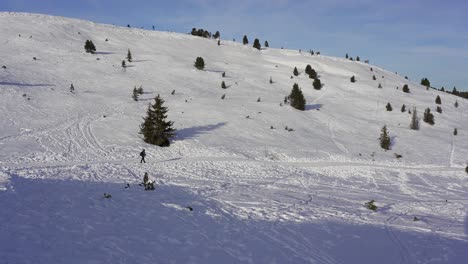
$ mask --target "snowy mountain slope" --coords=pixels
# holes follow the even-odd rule
[[[216,41],[180,34],[110,26],[74,19],[22,13],[0,13],[2,44],[0,78],[0,163],[1,205],[7,212],[0,219],[0,257],[11,263],[63,263],[72,254],[75,263],[131,263],[209,262],[270,263],[428,263],[460,263],[466,258],[468,187],[465,170],[468,154],[467,100],[426,88],[379,67],[359,62],[289,50],[269,49],[258,51],[249,46],[222,40],[218,48]],[[178,134],[170,148],[160,148],[144,144],[137,132],[148,104],[158,93],[165,99]],[[409,108],[416,107],[421,118],[425,108],[430,107],[435,117],[434,127],[421,122],[421,131],[409,130],[410,115],[399,111],[403,103]],[[307,99],[306,111],[301,112],[281,103],[297,81]],[[136,186],[145,171],[162,183],[155,192],[144,192]],[[379,146],[377,138],[383,125],[387,125],[393,140],[392,150],[385,152]],[[312,81],[302,72],[308,63],[317,71],[324,85],[321,91],[313,90]],[[131,90],[141,84],[145,91],[138,103],[131,100]],[[85,53],[83,45],[90,38],[98,48],[95,55]],[[198,71],[192,66],[197,56],[205,58],[206,71]],[[134,60],[124,71],[120,65],[130,48]],[[144,147],[148,153],[148,164],[138,164],[138,153]],[[380,209],[373,213],[362,206],[373,198]],[[435,112],[437,94],[442,98],[442,114]],[[407,95],[400,90],[406,83],[412,92]],[[388,101],[395,108],[391,113],[384,109]],[[295,66],[302,74],[290,79]],[[101,198],[103,192],[112,193],[111,200]],[[106,229],[98,216],[108,219]],[[75,88],[75,94],[68,92],[71,82]],[[183,209],[189,205],[194,208],[193,213]],[[124,183],[131,183],[131,189],[123,189]],[[230,88],[221,89],[223,79]],[[458,136],[452,136],[453,128],[458,128]],[[131,235],[120,233],[122,229],[131,231]],[[395,160],[394,152],[404,156]],[[357,83],[348,81],[354,74]],[[32,251],[30,255],[20,254],[25,250]],[[146,243],[143,251],[137,246]],[[415,215],[422,221],[412,221]],[[275,83],[269,84],[270,75]]]

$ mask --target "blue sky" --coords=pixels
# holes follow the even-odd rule
[[[424,77],[428,77],[434,87],[450,89],[456,86],[458,90],[468,90],[468,19],[465,14],[468,9],[468,1],[460,0],[395,0],[391,1],[371,0],[207,0],[183,0],[161,1],[139,0],[75,0],[71,1],[47,0],[0,0],[0,11],[10,11],[39,13],[86,19],[103,23],[149,28],[153,25],[159,30],[167,30],[186,33],[194,27],[206,29],[213,32],[219,30],[223,39],[240,40],[245,33],[250,39],[259,38],[262,44],[267,39],[271,47],[283,47],[292,49],[319,50],[324,55],[343,56],[347,53],[353,57],[358,56],[362,59],[369,59],[373,63],[417,81]]]

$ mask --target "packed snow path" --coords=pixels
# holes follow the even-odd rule
[[[468,123],[463,115],[468,109],[465,100],[422,87],[386,70],[362,63],[326,56],[315,56],[290,50],[267,49],[260,52],[237,43],[226,41],[218,48],[215,41],[179,34],[122,28],[65,18],[13,13],[0,13],[0,32],[4,46],[0,51],[6,68],[0,71],[0,209],[0,263],[465,263],[468,256],[468,186],[465,168],[468,155]],[[145,145],[137,133],[147,106],[156,94],[161,94],[169,108],[169,118],[174,121],[179,133],[169,149]],[[408,130],[410,115],[397,110],[401,104],[417,107],[420,115],[426,107],[433,107],[435,97],[440,94],[443,102],[444,114],[436,114],[436,126],[421,124],[421,131]],[[280,104],[295,82],[299,83],[308,101],[305,112]],[[297,66],[301,72],[308,63],[316,70],[325,85],[321,91],[313,90],[311,81],[304,73],[291,79],[292,69]],[[377,139],[384,123],[388,126],[393,143],[391,152],[380,149]],[[156,182],[156,191],[145,191],[139,185],[146,171]],[[119,66],[129,47],[136,58],[125,71]],[[83,53],[85,39],[92,39],[99,51],[94,55]],[[134,85],[143,85],[145,92],[136,103],[130,98]],[[206,71],[193,70],[193,61],[198,56],[203,56],[207,64]],[[138,154],[145,147],[148,163],[140,165]],[[395,88],[409,82],[411,94],[405,94]],[[378,208],[374,213],[363,206],[374,199]],[[387,100],[395,107],[393,112],[384,111]],[[219,88],[222,80],[230,87],[225,90]],[[453,127],[458,127],[459,136],[452,136]],[[357,83],[348,82],[351,75],[356,75]],[[456,99],[460,103],[458,108],[452,107]],[[72,82],[76,92],[68,91]],[[395,153],[404,156],[397,160]]]

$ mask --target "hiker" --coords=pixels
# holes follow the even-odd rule
[[[143,183],[146,187],[146,183],[147,184],[149,180],[148,174],[149,173],[145,172],[143,180]]]
[[[140,163],[144,163],[142,162],[146,163],[145,159],[146,153],[145,154],[145,149],[143,149],[141,153],[140,152],[141,159]]]

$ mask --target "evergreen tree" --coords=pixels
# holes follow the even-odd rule
[[[225,76],[226,78],[226,73],[224,71],[222,74],[223,79]]]
[[[129,61],[127,62],[132,62],[132,55],[130,49],[128,49],[127,57],[125,58]]]
[[[453,134],[455,137],[458,133],[457,128],[454,128]]]
[[[458,108],[459,105],[457,100],[454,104],[455,108]]]
[[[143,94],[144,92],[142,85],[141,84],[137,91],[139,94]]]
[[[406,112],[406,107],[404,103],[401,108],[401,112]]]
[[[454,85],[452,92],[453,95],[459,95],[459,94],[455,86]]]
[[[220,34],[219,31],[216,31],[214,35],[213,34],[213,38],[217,39],[220,38]]]
[[[133,90],[132,97],[134,101],[138,101],[138,98],[139,94],[137,89],[136,86],[135,86]]]
[[[402,92],[409,93],[410,91],[410,90],[407,84],[404,85],[402,90],[404,91]]]
[[[126,64],[125,60],[122,60],[122,67],[125,68],[126,68]]]
[[[376,80],[376,76],[374,74],[373,76],[373,80]]]
[[[468,166],[466,166],[465,171],[468,175]]]
[[[171,95],[174,95],[175,93],[175,88],[171,93]]]
[[[297,83],[295,83],[289,96],[290,101],[290,105],[295,108],[299,110],[305,110],[305,107],[306,101],[304,97],[302,92]]]
[[[379,82],[378,88],[382,88],[382,86]]]
[[[199,70],[203,70],[205,66],[205,63],[202,57],[197,57],[194,65],[196,69],[197,68]]]
[[[440,90],[440,91],[445,92],[445,90],[443,86],[442,86]]]
[[[315,78],[313,82],[313,85],[314,89],[319,90],[322,88],[322,84],[320,79],[319,78]]]
[[[346,53],[345,58],[348,59],[349,58],[348,53]]]
[[[259,97],[257,100],[257,102],[261,102],[261,98]]]
[[[268,41],[265,41],[264,44],[265,48],[269,48],[269,44]]]
[[[270,76],[269,83],[272,84],[273,84],[272,76],[271,78]]]
[[[248,39],[246,35],[244,35],[243,40],[243,44],[246,45],[249,43]]]
[[[96,50],[96,48],[92,41],[90,40],[86,40],[85,45],[84,47],[86,52],[89,53],[90,53],[94,54]]]
[[[297,71],[297,67],[295,67],[293,71],[294,76],[298,76],[299,74],[298,69]]]
[[[71,84],[70,87],[70,92],[73,93],[75,89],[73,84]]]
[[[261,50],[261,46],[260,42],[256,37],[253,44],[253,47],[259,50]]]
[[[309,78],[314,79],[318,78],[317,72],[313,69],[311,69],[309,76]]]
[[[224,81],[222,81],[221,86],[221,88],[226,89],[227,87]]]
[[[350,79],[350,80],[353,84],[356,80],[355,81],[355,76],[352,76]]]
[[[393,109],[390,103],[388,102],[386,106],[386,110],[388,111],[392,111]]]
[[[305,73],[309,75],[311,74],[312,68],[310,65],[311,64],[308,64],[305,69]]]
[[[221,98],[223,100],[224,100],[226,95],[224,93]]]
[[[168,108],[164,106],[164,101],[158,94],[153,105],[149,104],[147,111],[147,115],[144,120],[140,127],[140,134],[142,134],[145,142],[151,144],[163,147],[170,145],[170,139],[175,136],[175,129],[171,127],[173,126],[173,121],[166,121]]]
[[[438,113],[442,113],[442,109],[439,105],[438,107],[437,105],[436,110]]]
[[[388,132],[386,127],[385,124],[381,131],[381,136],[380,134],[379,140],[381,148],[386,149],[384,150],[389,150],[390,148],[391,140],[388,134]]]
[[[435,103],[440,105],[441,103],[441,99],[439,95],[436,97]]]
[[[356,58],[356,61],[360,61],[360,57],[358,55]]]
[[[432,113],[430,113],[430,109],[428,108],[427,108],[424,113],[423,121],[431,125],[434,125],[435,121],[434,123],[434,117]]]
[[[417,116],[417,111],[415,107],[413,107],[412,116],[410,125],[410,129],[415,130],[419,130],[419,118]],[[410,110],[409,112],[411,112]]]
[[[430,87],[430,82],[427,78],[423,78],[421,81],[421,85],[425,86],[426,87]]]

